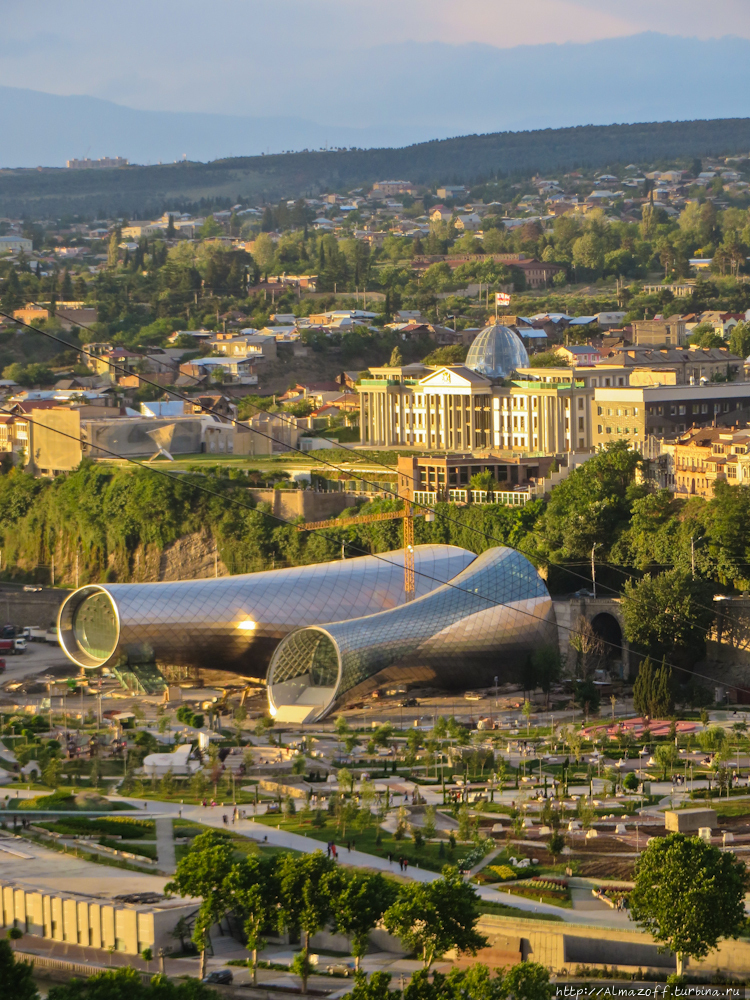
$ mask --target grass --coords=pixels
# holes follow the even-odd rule
[[[556,914],[538,913],[532,913],[513,906],[502,903],[498,903],[481,900],[477,907],[480,914],[484,914],[511,917],[528,920],[539,920],[561,922],[564,918]]]
[[[427,843],[419,850],[410,839],[396,840],[393,834],[380,830],[381,844],[376,844],[378,829],[375,825],[362,831],[358,830],[343,832],[330,817],[326,817],[326,824],[320,828],[312,827],[312,817],[300,815],[288,819],[278,815],[256,817],[256,822],[297,834],[326,843],[334,841],[339,849],[339,857],[346,861],[347,851],[341,845],[351,840],[354,849],[382,858],[387,858],[389,853],[393,855],[394,861],[400,857],[407,859],[410,866],[438,872],[447,864],[453,863],[469,851],[469,846],[457,846],[453,852],[444,844],[444,856],[440,856],[438,843]]]

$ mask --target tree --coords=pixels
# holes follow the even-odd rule
[[[403,356],[399,348],[400,347],[394,347],[391,354],[389,364],[390,367],[402,367],[404,362],[403,360]]]
[[[706,581],[693,578],[688,570],[674,569],[653,577],[648,573],[639,581],[627,581],[624,587],[622,610],[626,638],[645,647],[660,657],[669,655],[691,665],[705,654],[706,635],[715,620],[712,608],[714,587]]]
[[[2,983],[5,995],[13,1000],[38,1000],[39,995],[33,979],[33,964],[25,961],[20,961],[16,959],[8,939],[0,939],[0,983]]]
[[[729,347],[731,352],[741,358],[746,359],[750,353],[750,323],[746,322],[740,322],[732,329],[729,340]]]
[[[523,961],[508,970],[503,976],[501,986],[501,997],[516,1000],[551,1000],[556,991],[554,984],[550,983],[548,970],[540,964],[527,961]]]
[[[655,668],[648,656],[641,665],[633,687],[634,708],[636,712],[654,719],[662,719],[668,717],[674,710],[672,668],[667,666],[665,660],[660,667]]]
[[[474,954],[488,942],[475,928],[479,916],[477,908],[477,895],[473,887],[465,882],[455,867],[445,866],[441,878],[429,883],[413,883],[403,886],[397,899],[384,914],[383,921],[387,930],[399,937],[409,950],[420,952],[425,970],[429,969],[433,962],[453,947],[460,953]]]
[[[559,651],[556,646],[546,645],[534,649],[530,658],[535,680],[545,696],[545,708],[549,709],[549,698],[553,685],[558,683],[562,675],[562,662]]]
[[[351,1000],[398,1000],[401,991],[390,991],[389,986],[391,979],[391,974],[384,972],[378,972],[372,973],[369,979],[365,973],[357,972],[355,976],[353,988],[350,994]]]
[[[533,707],[530,701],[527,698],[524,702],[522,709],[522,713],[527,721],[527,737],[530,731],[530,719],[533,712]]]
[[[307,992],[307,978],[309,974],[309,953],[310,939],[325,923],[331,913],[331,900],[325,889],[325,877],[335,870],[335,863],[317,850],[314,854],[297,857],[288,854],[281,857],[277,871],[279,894],[278,920],[281,928],[301,931],[303,935],[303,963],[298,971],[303,980],[303,992]]]
[[[227,834],[211,831],[195,838],[188,853],[179,861],[174,879],[165,885],[165,893],[203,899],[194,925],[193,940],[201,952],[201,979],[205,972],[205,952],[211,926],[220,921],[229,908],[229,895],[226,880],[233,867],[233,850]]]
[[[252,954],[252,965],[253,985],[257,984],[257,954],[265,945],[263,930],[270,925],[274,916],[278,890],[276,875],[276,863],[274,858],[259,858],[246,856],[234,865],[226,879],[225,886],[234,911],[243,921],[243,926],[246,937],[246,947]]]
[[[351,938],[351,950],[354,957],[356,970],[359,971],[361,958],[366,954],[370,935],[388,907],[395,901],[397,890],[395,883],[379,874],[357,873],[342,881],[340,869],[326,879],[326,889],[332,901],[335,925],[337,931]]]
[[[497,482],[492,471],[486,470],[483,472],[477,473],[472,476],[470,480],[470,486],[471,490],[489,493],[493,492],[497,486]]]
[[[556,832],[551,835],[547,845],[549,851],[556,863],[558,858],[562,853],[565,846],[565,841],[563,835],[558,832]]]
[[[683,973],[686,958],[703,958],[716,948],[721,938],[737,938],[745,923],[744,900],[744,864],[731,852],[726,853],[698,838],[689,838],[677,832],[663,838],[652,838],[636,864],[635,887],[630,896],[631,915],[656,941],[667,945],[677,956],[677,974]]]
[[[153,977],[150,984],[144,984],[141,973],[131,967],[126,967],[101,972],[85,980],[74,979],[64,985],[51,986],[48,995],[49,1000],[215,1000],[216,994],[214,990],[193,979],[176,983],[160,973]]]

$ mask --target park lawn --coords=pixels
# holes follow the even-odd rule
[[[564,918],[556,914],[538,913],[534,913],[509,905],[484,900],[480,900],[477,905],[478,913],[484,914],[511,917],[519,919],[561,922]]]
[[[720,802],[712,801],[706,804],[706,808],[713,808],[716,812],[718,817],[740,817],[750,815],[750,800],[743,801],[734,803],[725,801]],[[684,808],[696,808],[692,803],[686,803]]]
[[[295,816],[287,819],[277,814],[272,815],[255,817],[255,822],[318,840],[325,844],[335,841],[341,860],[346,860],[346,842],[351,841],[353,849],[386,859],[391,853],[395,860],[402,857],[408,860],[409,865],[437,872],[441,871],[444,865],[453,863],[471,850],[470,845],[458,846],[453,850],[443,842],[444,855],[440,856],[440,843],[427,843],[419,850],[412,841],[405,838],[399,841],[389,832],[380,830],[381,845],[376,844],[378,829],[375,824],[362,831],[350,830],[344,835],[334,821],[327,818],[324,827],[317,828],[312,825],[312,817]]]

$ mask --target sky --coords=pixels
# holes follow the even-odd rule
[[[306,79],[311,75],[330,78],[331,87],[357,88],[357,75],[378,75],[378,47],[407,43],[482,44],[501,48],[568,42],[580,43],[627,36],[646,31],[704,39],[729,35],[750,39],[750,0],[519,0],[210,0],[130,0],[123,4],[103,3],[99,0],[0,0],[3,29],[0,38],[0,85],[29,88],[57,95],[91,95],[143,110],[218,112],[226,114],[263,116],[285,114],[321,121],[319,109],[306,101]],[[475,71],[461,60],[446,65],[446,74]],[[347,52],[343,73],[337,73],[341,51]],[[354,63],[350,58],[354,49],[362,56]],[[707,66],[701,71],[713,76],[716,68]]]

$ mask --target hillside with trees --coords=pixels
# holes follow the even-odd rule
[[[53,168],[4,170],[0,174],[0,215],[41,217],[70,214],[145,216],[182,203],[196,203],[203,199],[251,199],[262,201],[313,195],[325,189],[343,190],[372,183],[384,177],[405,177],[415,183],[429,184],[441,179],[470,184],[493,176],[585,168],[601,168],[626,163],[746,152],[750,146],[750,119],[721,119],[704,121],[661,122],[493,133],[431,141],[400,148],[307,151],[267,156],[235,157],[207,163],[184,162],[96,171],[73,171]]]

